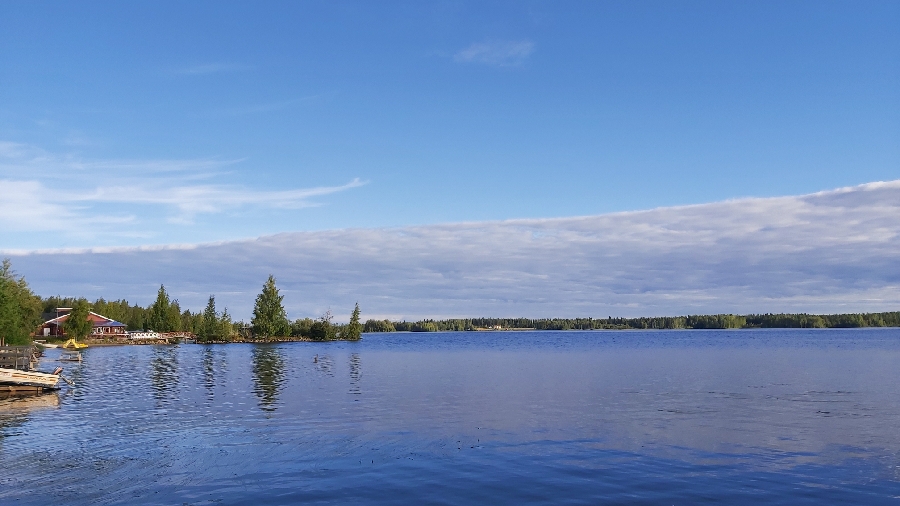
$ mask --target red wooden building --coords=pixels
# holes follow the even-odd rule
[[[88,318],[93,322],[93,327],[90,338],[127,338],[127,332],[126,325],[124,324],[93,312],[89,312]],[[68,318],[71,308],[57,308],[57,313],[59,316],[46,321],[36,330],[35,337],[66,337],[64,327],[64,323]]]

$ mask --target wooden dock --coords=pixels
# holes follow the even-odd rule
[[[36,366],[38,358],[37,352],[34,346],[29,345],[27,346],[0,346],[0,368],[15,369],[25,371],[32,370]]]
[[[0,385],[0,398],[12,396],[33,395],[58,390],[58,385],[59,375],[44,373],[35,370],[41,353],[40,349],[35,346],[0,346],[0,368],[3,381]]]

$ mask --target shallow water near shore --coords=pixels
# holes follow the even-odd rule
[[[508,332],[366,334],[362,342],[102,347],[86,349],[82,363],[65,367],[77,386],[36,398],[0,401],[0,504],[179,504],[416,503],[456,504],[487,503],[747,504],[900,503],[900,329],[817,330]],[[51,370],[58,350],[49,350],[43,366]]]

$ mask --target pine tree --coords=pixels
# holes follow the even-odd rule
[[[282,303],[283,299],[276,286],[274,276],[270,275],[264,285],[261,293],[257,296],[251,322],[254,335],[266,338],[276,336],[286,336],[289,332],[289,323]]]
[[[149,316],[147,322],[149,329],[159,332],[170,332],[171,330],[169,323],[170,301],[164,285],[161,285],[156,299],[149,309]]]
[[[350,321],[344,333],[344,338],[348,340],[357,340],[361,339],[362,327],[360,320],[360,309],[357,301],[350,318]]]
[[[208,302],[203,314],[202,325],[200,329],[199,336],[202,340],[207,341],[213,340],[218,337],[219,325],[220,327],[218,317],[215,307],[215,299],[214,295],[210,295]]]
[[[175,332],[184,330],[182,327],[182,323],[180,305],[177,299],[172,301],[168,308],[166,315],[166,332]]]
[[[229,339],[233,336],[234,332],[234,325],[231,316],[228,312],[227,306],[223,311],[219,319],[218,324],[218,335],[222,338]]]

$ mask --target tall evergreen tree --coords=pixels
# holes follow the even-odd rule
[[[362,329],[362,325],[360,322],[360,309],[357,301],[350,318],[350,321],[342,337],[348,340],[359,340],[361,337]]]
[[[251,322],[253,335],[263,337],[284,336],[289,335],[289,322],[282,303],[283,299],[276,286],[274,276],[270,275],[264,285],[261,293],[257,296]]]
[[[226,307],[219,318],[218,335],[222,338],[226,339],[230,339],[234,334],[234,326],[231,315],[228,312],[227,307]]]
[[[150,307],[147,322],[149,329],[159,332],[169,332],[173,330],[170,326],[169,314],[170,312],[170,300],[163,284],[161,285],[155,302]]]
[[[170,304],[166,316],[166,324],[167,332],[173,332],[185,330],[182,326],[182,315],[179,302],[176,298]]]
[[[216,338],[218,333],[219,327],[218,315],[215,308],[215,299],[214,295],[210,295],[208,302],[203,314],[202,325],[199,334],[200,338],[206,341],[212,340]]]
[[[181,313],[180,324],[180,329],[197,335],[200,331],[202,326],[203,317],[202,313],[194,313],[187,309],[186,309]]]
[[[85,338],[90,334],[93,329],[93,323],[89,318],[90,306],[86,299],[78,299],[75,303],[64,324],[64,329],[67,336],[76,340]]]

